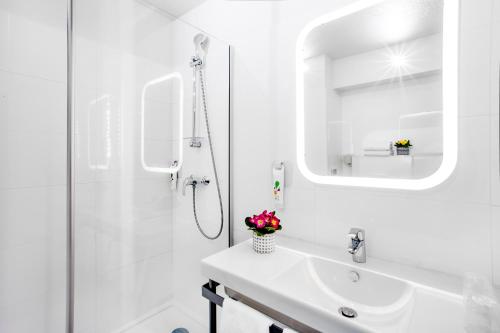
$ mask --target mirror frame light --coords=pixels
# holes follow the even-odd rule
[[[408,190],[423,190],[432,188],[442,183],[451,176],[456,166],[458,153],[458,68],[459,46],[459,0],[444,0],[443,23],[443,161],[440,167],[434,174],[422,179],[395,179],[331,176],[317,175],[308,168],[305,158],[305,124],[304,93],[304,76],[305,66],[302,51],[307,37],[311,31],[320,26],[389,0],[361,0],[355,3],[320,17],[307,24],[300,33],[296,45],[296,110],[297,156],[298,168],[307,179],[315,183],[330,185]]]
[[[169,74],[153,80],[146,83],[142,90],[141,99],[141,163],[144,170],[155,173],[172,174],[180,171],[183,164],[183,128],[184,92],[183,76],[178,72],[173,73]],[[179,82],[179,138],[178,136],[179,144],[179,154],[177,166],[173,167],[158,167],[148,166],[145,160],[145,98],[147,90],[150,86],[173,79],[177,79]]]
[[[91,113],[93,109],[99,102],[104,101],[106,102],[105,117],[105,130],[106,134],[105,141],[105,154],[106,160],[105,164],[93,163],[92,158],[92,149],[93,145],[91,141],[93,135],[88,135],[87,142],[87,155],[88,165],[91,170],[108,170],[110,166],[111,162],[111,152],[112,148],[111,139],[111,95],[105,94],[100,97],[91,101],[89,104],[89,109],[87,119],[87,129],[88,133],[92,133],[91,128],[92,127],[91,120]]]

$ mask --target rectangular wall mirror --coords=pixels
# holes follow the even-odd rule
[[[376,1],[360,1],[317,19],[304,28],[297,43],[297,150],[300,170],[311,181],[324,184],[418,190],[433,187],[444,181],[454,170],[457,152],[457,106],[458,2],[453,0],[380,0]]]

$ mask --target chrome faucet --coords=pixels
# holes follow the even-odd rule
[[[365,230],[358,228],[353,228],[349,231],[348,238],[349,238],[348,251],[352,256],[353,261],[356,263],[365,263],[366,261],[365,235]]]

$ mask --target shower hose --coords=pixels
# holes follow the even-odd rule
[[[196,66],[200,79],[200,85],[202,96],[202,101],[204,112],[206,128],[211,158],[217,191],[219,201],[220,211],[220,227],[218,232],[215,236],[211,236],[206,233],[200,225],[198,218],[196,204],[196,189],[193,185],[193,208],[194,218],[198,229],[202,235],[206,238],[210,240],[214,240],[219,238],[223,231],[224,217],[223,206],[219,180],[216,165],[213,146],[210,128],[209,124],[206,91],[204,79],[204,72],[201,66]]]

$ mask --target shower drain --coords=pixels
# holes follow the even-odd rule
[[[189,330],[185,328],[178,328],[174,329],[171,333],[189,333]]]
[[[339,308],[339,313],[345,317],[350,318],[356,318],[358,314],[357,313],[355,310],[348,307],[343,307]]]

